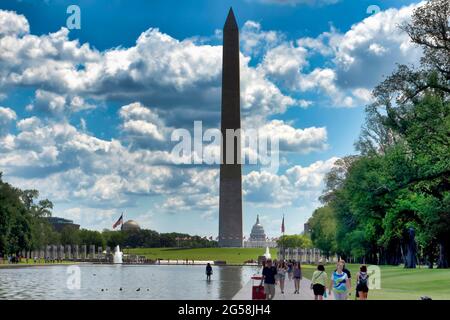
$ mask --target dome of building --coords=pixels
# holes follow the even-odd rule
[[[260,224],[259,220],[259,216],[258,214],[256,222],[252,228],[250,236],[250,241],[266,241],[266,237],[263,226]]]
[[[140,226],[139,225],[136,221],[132,220],[129,220],[125,222],[122,227],[122,230],[127,231],[133,231],[140,230]]]

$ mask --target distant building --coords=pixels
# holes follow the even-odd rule
[[[259,215],[257,215],[257,219],[256,222],[252,228],[252,230],[250,236],[250,241],[266,241],[266,234],[265,234],[263,226],[260,223],[259,219]]]
[[[276,241],[269,241],[269,240],[266,235],[263,227],[260,223],[259,219],[259,215],[257,215],[257,219],[255,224],[253,226],[251,231],[249,240],[248,241],[244,241],[244,247],[253,248],[255,248],[276,247],[277,245]]]
[[[58,217],[46,217],[47,221],[51,224],[55,231],[61,232],[63,228],[68,227],[78,230],[80,227],[80,225],[79,224],[75,224],[72,220],[67,219]]]
[[[139,231],[141,229],[139,225],[136,221],[133,220],[129,220],[124,223],[123,222],[122,230],[125,231]]]

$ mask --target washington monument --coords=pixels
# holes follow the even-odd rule
[[[222,137],[221,154],[222,162],[220,168],[220,190],[219,213],[219,247],[243,247],[243,241],[242,192],[241,167],[241,145],[240,134],[234,137],[234,130],[240,129],[241,125],[240,114],[240,77],[239,48],[239,32],[237,23],[232,9],[230,9],[223,31],[223,60],[222,83],[221,126]]]

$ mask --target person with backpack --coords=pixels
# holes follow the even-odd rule
[[[364,265],[362,265],[359,272],[358,272],[356,276],[357,280],[356,290],[359,298],[359,300],[367,300],[369,288],[368,287],[369,275],[367,272],[367,267]]]
[[[313,290],[314,294],[314,300],[323,300],[323,297],[326,292],[326,282],[328,277],[324,267],[323,265],[318,265],[317,269],[313,274],[311,282],[311,289]]]
[[[344,267],[344,263],[340,260],[337,265],[336,271],[332,273],[330,285],[329,289],[329,293],[331,296],[331,290],[333,290],[335,300],[347,300],[349,289],[350,291],[350,281],[347,274],[343,271]]]

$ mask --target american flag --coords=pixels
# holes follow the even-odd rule
[[[123,213],[122,213],[119,219],[113,224],[112,228],[115,229],[118,225],[123,224]]]
[[[283,214],[283,216],[281,228],[281,232],[284,233],[285,231],[284,216]]]

